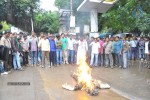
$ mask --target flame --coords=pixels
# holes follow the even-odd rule
[[[78,77],[78,84],[82,84],[83,85],[82,90],[85,89],[90,89],[90,90],[94,89],[94,84],[92,84],[92,82],[91,69],[86,62],[86,54],[83,54],[83,55],[79,57],[79,66],[77,70],[77,73],[76,73]]]

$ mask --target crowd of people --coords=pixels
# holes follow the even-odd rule
[[[42,68],[47,67],[51,68],[53,66],[59,66],[63,64],[79,65],[80,63],[80,59],[82,56],[86,56],[86,60],[90,67],[107,67],[114,68],[114,66],[126,69],[128,66],[128,61],[131,60],[135,61],[138,60],[144,61],[146,67],[150,68],[150,39],[147,37],[137,37],[125,38],[115,37],[107,38],[109,37],[104,38],[94,37],[89,38],[88,36],[78,36],[70,35],[62,33],[61,35],[57,35],[55,36],[49,33],[47,34],[42,32],[41,31],[40,36],[36,36],[35,32],[32,32],[30,36],[23,33],[17,34],[18,33],[5,32],[5,34],[1,37],[0,42],[0,50],[1,56],[3,55],[4,57],[0,57],[0,71],[1,75],[8,74],[8,73],[11,69],[23,71],[24,70],[23,66],[41,66]],[[2,53],[6,53],[5,55]]]

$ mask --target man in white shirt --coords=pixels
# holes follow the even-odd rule
[[[90,65],[91,66],[96,66],[94,67],[98,66],[98,57],[100,45],[97,39],[95,37],[94,41],[89,45],[92,46],[91,58]],[[95,57],[95,61],[94,59]]]
[[[74,56],[75,50],[74,49],[75,39],[74,41],[72,34],[68,40],[68,60],[70,61],[68,61],[70,64],[74,64]]]
[[[134,36],[132,40],[131,40],[129,44],[131,45],[131,53],[130,60],[132,60],[132,54],[134,56],[134,60],[136,60],[137,54],[137,41],[135,37]]]
[[[49,63],[50,59],[49,61],[50,56],[49,58],[50,49],[50,45],[49,41],[46,36],[45,34],[43,37],[44,38],[39,41],[38,48],[42,50],[42,68],[45,67],[46,63],[46,58]],[[52,67],[50,65],[47,67]]]
[[[146,38],[145,47],[145,57],[146,61],[145,59],[146,63],[146,67],[150,68],[150,42],[148,38]]]
[[[76,42],[78,44],[77,57],[77,65],[81,64],[81,60],[86,60],[86,56],[88,49],[87,41],[83,39],[85,38],[81,37],[80,36],[80,40]]]

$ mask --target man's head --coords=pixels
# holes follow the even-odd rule
[[[22,37],[26,40],[27,39],[27,35],[25,35]]]
[[[60,39],[60,35],[57,35],[56,37],[59,41]]]
[[[31,34],[34,38],[35,35],[35,32],[33,30]]]
[[[52,34],[50,33],[48,33],[48,38],[51,38],[52,36]]]
[[[94,41],[95,43],[99,41],[98,40],[97,38],[94,38]]]
[[[119,39],[118,35],[117,37],[116,35],[115,41],[118,41]]]
[[[64,32],[63,34],[62,32],[61,37],[64,38],[65,36]]]
[[[44,33],[42,31],[40,34],[41,39],[42,38]]]
[[[46,40],[47,38],[46,34],[43,34],[43,39]]]
[[[107,42],[109,42],[109,38],[108,37],[104,40]]]
[[[6,38],[9,38],[10,37],[10,33],[12,33],[8,31],[4,33]]]
[[[55,38],[55,36],[52,36],[51,39],[54,40]]]

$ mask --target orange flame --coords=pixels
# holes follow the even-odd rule
[[[94,85],[92,83],[91,69],[86,62],[86,56],[84,53],[83,55],[79,57],[79,66],[77,70],[77,73],[76,73],[78,77],[78,84],[82,83],[81,84],[83,85],[82,89],[90,89],[90,90],[94,89]]]

